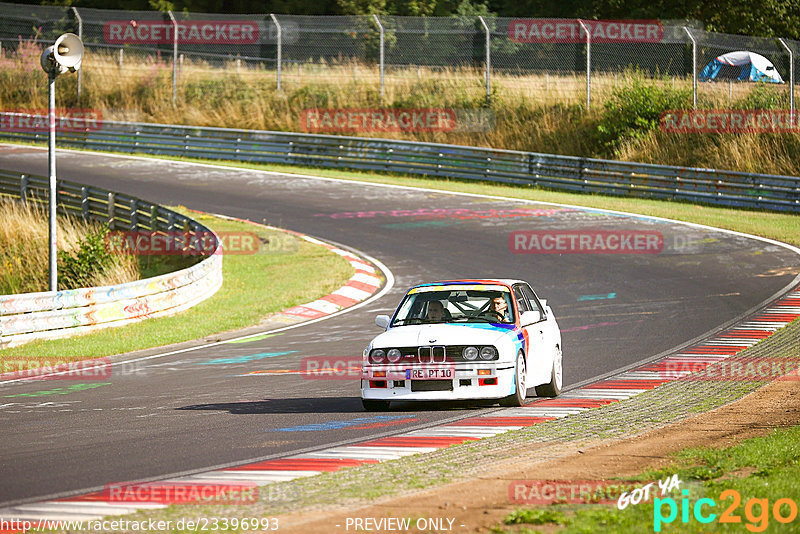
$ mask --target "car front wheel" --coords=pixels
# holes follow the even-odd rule
[[[523,406],[527,395],[526,384],[526,370],[524,354],[520,351],[518,354],[515,369],[515,393],[500,400],[500,405],[506,407],[519,407]]]

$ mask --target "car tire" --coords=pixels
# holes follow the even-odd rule
[[[378,400],[366,399],[362,399],[362,404],[364,409],[369,412],[374,412],[385,411],[389,409],[390,405],[390,401]]]
[[[551,374],[551,379],[549,383],[534,387],[538,397],[555,397],[560,394],[562,387],[562,352],[560,347],[556,345]]]
[[[526,368],[524,355],[521,350],[517,355],[517,359],[515,367],[515,393],[500,400],[500,405],[506,407],[519,407],[523,406],[527,395],[526,382]]]

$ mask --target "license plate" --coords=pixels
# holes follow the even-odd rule
[[[406,369],[406,379],[415,380],[452,380],[454,377],[454,369],[436,369],[424,368],[422,369]]]

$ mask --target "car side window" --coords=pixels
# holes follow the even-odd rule
[[[539,301],[530,287],[526,285],[521,286],[521,291],[529,305],[529,309],[536,311],[538,311],[541,319],[540,320],[545,318],[544,310]]]
[[[525,296],[522,291],[522,286],[517,285],[513,287],[514,297],[520,314],[526,311],[530,311],[531,309],[529,305],[528,300]]]

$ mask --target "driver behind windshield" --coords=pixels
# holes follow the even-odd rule
[[[511,320],[510,314],[508,308],[508,304],[504,296],[496,293],[491,299],[487,313],[490,318],[501,322],[510,322]]]
[[[444,307],[440,300],[434,300],[429,302],[426,316],[426,320],[434,322],[441,322],[449,319],[449,313]]]

